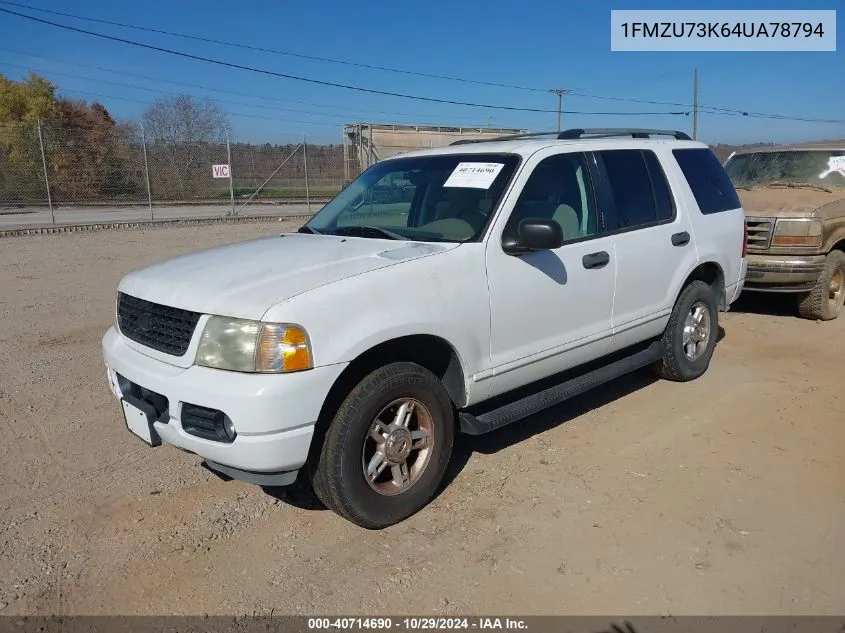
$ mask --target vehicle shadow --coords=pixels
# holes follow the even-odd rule
[[[450,465],[443,483],[438,494],[452,483],[469,461],[473,453],[491,454],[557,427],[591,411],[657,382],[660,378],[648,368],[643,368],[614,380],[519,421],[479,436],[473,436],[462,434],[457,434]],[[717,345],[728,335],[723,327],[719,326],[717,336]]]
[[[774,293],[752,292],[742,294],[731,306],[730,312],[766,315],[771,316],[782,316],[799,318],[796,303],[795,295],[788,293]]]
[[[279,501],[302,509],[315,510],[326,510],[325,506],[319,500],[314,493],[312,488],[306,477],[300,475],[297,479],[294,484],[287,486],[260,486],[263,492]],[[204,461],[199,465],[216,477],[225,482],[235,481],[232,477],[209,468]]]
[[[282,487],[274,487],[262,486],[263,492],[283,503],[300,509],[317,511],[322,510],[327,510],[326,506],[321,502],[314,492],[313,488],[307,478],[301,471],[295,483],[291,485]]]
[[[466,466],[474,453],[493,454],[558,426],[661,380],[647,367],[614,380],[519,421],[480,436],[471,436],[457,432],[451,458],[444,480],[431,500],[435,499],[453,482]],[[300,475],[295,484],[285,487],[263,487],[264,492],[275,499],[301,509],[312,510],[325,510],[326,508],[316,496],[306,476]],[[726,330],[719,325],[717,343],[726,337]]]
[[[457,434],[451,461],[441,490],[449,486],[465,467],[474,453],[489,455],[548,431],[649,385],[660,379],[646,368],[619,378],[526,418],[480,436],[473,436],[462,434]]]
[[[517,422],[480,436],[473,436],[457,433],[448,469],[442,483],[432,499],[436,499],[454,481],[467,465],[474,453],[491,454],[540,434],[649,385],[659,379],[647,369],[643,369],[625,376]],[[316,496],[306,478],[300,475],[295,484],[285,487],[262,487],[265,493],[284,503],[306,510],[322,510],[326,509]]]

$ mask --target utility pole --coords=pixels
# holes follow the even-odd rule
[[[697,140],[699,107],[698,102],[698,72],[697,67],[694,70],[694,94],[693,107],[694,105],[693,114],[693,140]]]
[[[563,96],[570,91],[563,88],[556,88],[549,91],[557,95],[558,99],[557,114],[557,131],[560,132],[561,130],[561,116],[562,112]]]

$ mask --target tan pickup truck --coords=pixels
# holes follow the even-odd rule
[[[745,291],[791,293],[796,295],[799,314],[805,318],[827,320],[837,318],[845,299],[845,142],[837,144],[821,144],[772,147],[736,152],[724,164],[741,199],[746,215],[748,262]]]

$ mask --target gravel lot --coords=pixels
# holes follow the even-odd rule
[[[845,318],[824,324],[796,319],[787,300],[746,298],[720,322],[726,333],[704,378],[684,385],[658,381],[641,372],[526,421],[483,437],[459,440],[449,484],[428,508],[402,524],[380,532],[362,530],[311,503],[304,491],[268,493],[242,482],[224,482],[201,467],[197,457],[166,447],[150,450],[125,430],[118,405],[107,388],[99,340],[113,319],[113,292],[123,273],[181,252],[273,233],[289,224],[271,223],[130,230],[0,239],[0,425],[5,435],[0,454],[0,614],[249,613],[368,614],[842,614],[845,607],[845,426],[842,412]]]

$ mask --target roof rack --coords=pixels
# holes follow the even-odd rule
[[[552,136],[560,140],[575,140],[587,137],[594,138],[607,138],[621,136],[630,136],[634,138],[649,138],[653,136],[670,136],[678,140],[693,140],[683,131],[640,128],[588,128],[586,129],[571,129],[560,132],[542,132],[518,134],[484,139],[462,139],[449,144],[454,145],[524,139]]]
[[[497,142],[509,140],[524,139],[535,138],[545,136],[557,136],[559,132],[530,132],[528,133],[523,133],[503,136],[479,139],[461,139],[450,144],[451,145],[457,145],[474,143],[493,142]]]
[[[564,131],[558,134],[557,139],[580,139],[585,136],[589,136],[594,138],[601,137],[628,136],[635,138],[649,138],[653,135],[664,136],[670,136],[678,140],[692,140],[687,134],[681,131],[643,128],[589,128],[587,129],[572,129]]]

